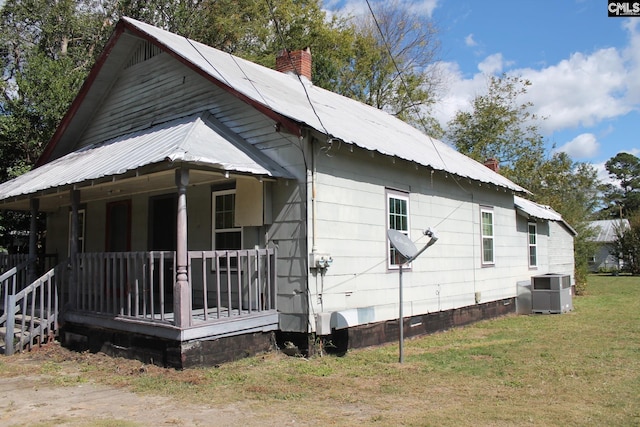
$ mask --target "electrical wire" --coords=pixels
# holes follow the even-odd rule
[[[220,72],[198,48],[192,41],[192,40],[187,37],[184,37],[185,39],[192,47],[205,61],[219,76],[224,82],[227,86],[232,87],[234,86],[225,78],[224,74]]]
[[[408,97],[409,90],[403,75],[403,73],[400,69],[395,59],[377,18],[374,12],[369,0],[365,0],[373,20],[390,59],[398,75],[398,77],[405,90]],[[409,104],[415,111],[418,119],[425,131],[425,134],[431,143],[445,169],[447,169],[447,165],[432,137],[426,133],[428,129],[427,125],[418,105],[417,105],[409,98]],[[456,176],[452,175],[454,181],[464,192],[469,194],[470,192],[462,186]]]
[[[374,22],[391,61],[398,75],[398,77],[405,90],[405,92],[408,96],[409,92],[408,86],[398,65],[395,59],[377,18],[374,12],[369,0],[365,0]],[[409,104],[416,112],[418,118],[426,133],[428,128],[418,106],[409,98],[408,98]],[[432,144],[438,156],[446,169],[446,164],[433,140],[429,135],[425,133]]]

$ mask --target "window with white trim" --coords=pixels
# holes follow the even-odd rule
[[[409,198],[408,194],[397,191],[387,190],[387,228],[400,231],[409,237]],[[389,242],[388,255],[388,268],[397,268],[402,261],[403,258]]]
[[[213,234],[213,248],[216,250],[233,250],[242,248],[242,227],[235,227],[235,203],[236,189],[227,189],[229,190],[216,191],[212,192]]]
[[[482,250],[482,265],[491,265],[495,264],[495,257],[494,226],[494,213],[492,208],[481,208],[481,228]]]
[[[528,223],[528,245],[529,263],[529,267],[537,267],[537,223]]]

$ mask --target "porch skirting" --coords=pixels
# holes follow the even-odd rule
[[[139,360],[146,363],[179,369],[202,366],[210,366],[254,355],[275,349],[275,331],[277,327],[277,312],[274,311],[215,324],[209,324],[182,330],[172,325],[149,324],[128,319],[107,318],[103,316],[74,313],[65,313],[64,319],[59,335],[62,345],[77,351],[101,352],[113,356]]]

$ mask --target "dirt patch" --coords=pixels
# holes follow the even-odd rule
[[[0,359],[0,425],[7,426],[29,425],[50,426],[156,426],[161,425],[184,426],[201,426],[242,424],[246,426],[283,425],[295,425],[296,421],[283,414],[265,412],[259,408],[252,408],[245,403],[220,405],[192,404],[169,397],[131,392],[114,384],[105,386],[103,377],[98,381],[91,380],[91,374],[82,371],[84,365],[81,361],[90,360],[92,366],[103,364],[107,369],[96,372],[96,376],[104,376],[104,371],[122,374],[139,374],[146,370],[163,370],[158,367],[144,365],[137,361],[113,358],[100,354],[79,353],[71,352],[54,343],[35,351]],[[181,373],[167,369],[168,375]]]

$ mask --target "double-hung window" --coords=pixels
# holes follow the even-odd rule
[[[235,198],[236,194],[235,189],[227,189],[229,190],[215,191],[212,194],[213,228],[213,248],[216,250],[233,250],[242,248],[242,227],[235,227]]]
[[[494,230],[494,213],[492,208],[481,207],[481,228],[482,250],[482,265],[491,265],[495,264],[495,253]]]
[[[529,263],[529,267],[537,267],[537,223],[528,223],[528,245]]]
[[[403,233],[409,237],[409,198],[408,194],[397,191],[387,190],[387,228],[397,230]],[[389,243],[388,254],[388,264],[389,268],[395,268],[403,262],[403,257]]]

